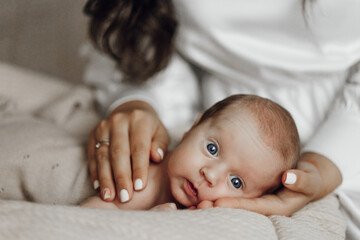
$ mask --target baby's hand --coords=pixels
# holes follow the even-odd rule
[[[158,205],[150,209],[151,210],[177,210],[177,208],[176,204],[171,202],[172,203],[166,203]]]
[[[213,208],[214,207],[214,203],[213,201],[203,200],[205,201],[201,201],[197,206],[193,206],[188,209],[190,210],[198,209],[202,209]]]

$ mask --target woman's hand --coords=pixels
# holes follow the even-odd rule
[[[342,178],[339,170],[330,160],[321,155],[314,153],[307,153],[302,155],[301,160],[299,161],[297,169],[288,170],[283,175],[282,182],[285,187],[280,190],[275,194],[270,194],[264,195],[258,198],[251,199],[237,198],[227,198],[219,199],[214,202],[206,201],[200,203],[196,208],[226,207],[243,209],[256,212],[265,215],[280,215],[289,216],[310,202],[319,199],[335,190],[336,187],[340,185]]]
[[[100,188],[100,194],[102,199],[109,202],[114,200],[115,196],[118,195],[121,202],[126,202],[132,199],[133,189],[140,190],[146,188],[149,163],[150,159],[156,162],[161,161],[167,148],[169,137],[167,131],[154,110],[149,104],[141,101],[131,101],[121,105],[114,110],[108,119],[102,120],[95,128],[90,135],[88,143],[88,159],[91,177],[95,189]]]

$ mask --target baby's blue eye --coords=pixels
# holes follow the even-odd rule
[[[207,149],[210,154],[216,156],[218,152],[218,148],[217,148],[216,144],[215,144],[211,142],[207,144]]]
[[[240,189],[242,186],[242,182],[240,178],[235,176],[230,176],[230,180],[232,184],[235,188]]]

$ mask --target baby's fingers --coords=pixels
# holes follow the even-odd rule
[[[165,204],[161,204],[154,207],[149,210],[166,210],[164,211],[169,210],[177,210],[177,207],[175,203],[163,203]]]
[[[201,201],[197,206],[197,209],[202,209],[213,208],[214,206],[214,202],[206,200],[203,200],[205,201]]]

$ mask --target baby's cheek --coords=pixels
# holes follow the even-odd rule
[[[172,197],[176,200],[175,201],[186,207],[189,207],[193,205],[187,198],[184,193],[181,189],[179,183],[175,182],[175,183],[170,185],[170,189]]]
[[[172,158],[170,158],[168,163],[167,170],[169,177],[174,177],[179,174],[178,173],[179,169],[177,165],[179,164],[177,163],[176,159]]]

